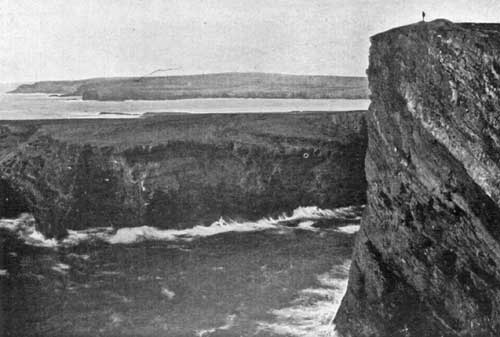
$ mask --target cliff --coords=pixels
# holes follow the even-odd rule
[[[211,223],[222,216],[237,219],[254,219],[284,211],[290,211],[299,206],[314,205],[324,208],[364,203],[366,184],[364,177],[364,156],[366,149],[366,131],[363,112],[277,114],[171,115],[131,120],[90,120],[6,121],[0,123],[0,192],[4,193],[0,208],[0,217],[26,211],[34,213],[42,233],[54,236],[64,235],[67,228],[79,229],[100,226],[112,226],[116,227],[148,225],[164,228],[179,228]]]
[[[441,20],[398,28],[372,37],[368,75],[372,102],[367,117],[369,143],[365,162],[368,185],[367,206],[357,239],[347,292],[335,320],[338,329],[343,336],[500,336],[500,167],[500,24],[457,24]]]
[[[71,95],[81,96],[81,91],[80,93],[79,88],[86,85],[90,86],[112,81],[118,81],[126,79],[124,78],[96,78],[92,79],[88,79],[69,81],[43,81],[37,82],[30,84],[24,84],[20,85],[15,89],[8,93],[34,93],[57,94],[72,96]]]
[[[368,98],[368,87],[366,78],[360,77],[318,76],[310,76],[254,73],[222,73],[216,74],[177,76],[93,79],[74,81],[48,81],[22,85],[11,93],[50,93],[67,95],[80,96],[85,100],[119,101],[124,100],[156,100],[202,98],[309,98],[313,99],[324,98],[343,98],[347,99],[360,98]]]

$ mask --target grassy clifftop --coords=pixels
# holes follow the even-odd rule
[[[201,98],[306,98],[310,99],[329,98],[339,98],[352,99],[368,97],[368,85],[365,77],[315,76],[311,76],[253,73],[221,73],[215,74],[180,76],[152,77],[102,78],[72,81],[47,81],[21,85],[10,93],[47,93],[82,96],[84,100],[155,100]]]

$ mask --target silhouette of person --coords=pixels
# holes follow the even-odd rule
[[[425,18],[426,14],[423,10],[422,15],[422,21],[425,21]]]

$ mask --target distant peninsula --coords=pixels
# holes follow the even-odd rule
[[[36,93],[57,94],[63,96],[81,96],[83,100],[117,101],[130,100],[166,100],[200,98],[291,98],[314,99],[367,99],[369,94],[368,80],[364,77],[325,76],[272,74],[266,73],[219,73],[215,74],[189,75],[182,76],[97,78],[71,81],[45,81],[21,85],[9,93]]]

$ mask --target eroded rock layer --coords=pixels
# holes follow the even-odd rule
[[[0,217],[10,216],[21,211],[28,211],[34,214],[43,233],[56,236],[63,235],[66,230],[102,226],[125,227],[146,225],[164,228],[180,228],[209,223],[223,217],[237,219],[254,219],[293,209],[300,206],[315,206],[327,208],[365,203],[364,159],[367,138],[363,112],[351,112],[274,114],[180,115],[161,116],[134,120],[88,120],[0,122],[0,191]]]
[[[500,32],[500,24],[456,24],[442,20],[399,28],[374,36],[370,52],[369,78],[372,100],[367,119],[369,143],[365,164],[368,184],[367,207],[357,239],[347,292],[336,318],[337,328],[344,336],[500,336]]]

